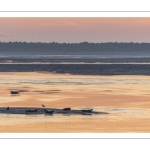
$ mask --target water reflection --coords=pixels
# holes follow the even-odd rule
[[[17,131],[17,127],[24,125],[24,131],[31,129],[31,130],[38,131],[42,128],[43,129],[39,131],[48,131],[50,127],[51,123],[53,123],[53,128],[57,129],[63,124],[62,128],[65,130],[66,126],[72,127],[72,131],[80,129],[84,129],[86,125],[90,122],[89,127],[93,125],[96,129],[97,122],[101,126],[104,120],[107,120],[111,128],[111,126],[113,121],[126,119],[134,119],[139,118],[139,122],[143,119],[148,119],[150,111],[148,108],[143,108],[142,103],[143,97],[141,97],[141,104],[136,101],[132,101],[132,97],[127,98],[124,100],[124,95],[140,95],[149,93],[150,77],[144,77],[142,78],[138,77],[136,78],[128,76],[129,77],[115,76],[108,77],[98,76],[61,76],[51,76],[40,74],[39,76],[29,75],[31,76],[25,75],[24,76],[18,75],[8,75],[4,79],[4,76],[0,76],[0,81],[1,85],[0,92],[1,96],[0,101],[3,106],[7,101],[7,105],[11,104],[14,106],[41,106],[41,104],[48,105],[54,104],[56,106],[63,108],[65,103],[65,107],[69,105],[77,108],[82,107],[81,109],[86,106],[94,106],[89,108],[99,112],[106,112],[110,114],[92,114],[94,115],[87,114],[83,115],[61,114],[46,115],[44,114],[32,115],[16,114],[0,114],[0,127],[4,127],[8,125],[13,126],[19,125],[13,129]],[[10,96],[10,90],[15,89],[20,90],[20,96]],[[125,101],[129,104],[133,103],[132,108],[122,105],[127,103]],[[108,96],[103,101],[102,94]],[[118,94],[122,96],[117,99],[115,96]],[[125,103],[120,105],[121,100]],[[55,127],[55,123],[57,123],[57,127]],[[111,105],[107,105],[108,102]],[[138,104],[135,107],[135,103]],[[114,96],[112,99],[111,95]],[[109,123],[110,119],[112,122]],[[76,126],[77,123],[78,129]],[[106,101],[106,103],[102,102]],[[126,123],[128,124],[128,120]],[[67,124],[71,124],[70,126]]]
[[[115,117],[115,114],[124,115],[128,115],[133,117],[142,118],[150,118],[148,109],[136,109],[116,108],[95,108],[95,110],[101,112],[105,112],[103,111],[110,113],[108,114],[91,114],[93,115],[87,114],[82,115],[76,114],[60,114],[46,115],[44,114],[32,115],[16,114],[18,115],[12,114],[0,114],[0,125],[8,124],[20,124],[21,122],[24,123],[28,123],[35,122],[33,123],[44,122],[53,122],[57,121],[62,122],[71,119],[87,119],[92,118],[90,119],[99,118],[111,118]]]

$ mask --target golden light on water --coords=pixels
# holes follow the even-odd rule
[[[0,114],[0,132],[70,132],[149,132],[150,130],[149,128],[150,122],[149,118],[150,106],[149,96],[150,90],[149,84],[150,80],[150,76],[94,76],[74,75],[64,74],[65,75],[39,73],[1,73],[0,78],[1,83],[0,88],[0,92],[1,96],[0,101],[0,107],[21,107],[19,106],[28,107],[42,107],[41,104],[47,105],[45,107],[55,108],[59,108],[70,107],[73,109],[92,108],[96,111],[103,112],[107,112],[110,114],[88,115],[64,115],[54,114],[53,116],[37,115],[12,115]],[[9,93],[11,89],[18,89],[23,91],[17,96],[13,96]]]

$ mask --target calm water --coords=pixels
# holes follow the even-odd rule
[[[71,74],[90,75],[150,75],[150,64],[0,64],[0,72],[42,72],[47,72],[62,73],[60,74],[67,73]]]
[[[66,76],[56,76],[51,77],[47,75],[41,74],[38,76],[12,76],[8,74],[0,76],[0,83],[5,86],[6,90],[2,88],[0,92],[1,94],[0,103],[9,102],[15,102],[15,99],[17,98],[21,101],[25,101],[21,96],[35,93],[35,89],[31,89],[23,94],[19,97],[3,96],[1,95],[9,91],[11,85],[20,87],[32,85],[47,85],[78,85],[85,86],[85,92],[87,88],[96,85],[97,90],[102,87],[102,90],[110,90],[106,88],[109,86],[116,87],[117,88],[125,86],[133,86],[133,90],[128,90],[124,92],[131,92],[131,94],[134,94],[134,90],[136,90],[135,94],[137,94],[136,86],[139,87],[142,85],[149,87],[150,83],[150,78],[120,78],[121,76],[117,78],[110,78],[110,76],[89,76],[92,75],[150,75],[150,64],[0,64],[0,72],[52,72],[64,74],[65,73],[84,75],[88,75],[84,77],[80,76],[78,77],[76,76],[72,77],[68,76],[66,79]],[[32,125],[33,132],[40,129],[35,125],[39,124],[40,128],[47,128],[40,131],[45,131],[48,129],[52,122],[58,122],[58,124],[65,123],[66,121],[66,126],[61,128],[65,128],[71,120],[77,120],[77,123],[81,121],[81,126],[77,126],[80,128],[86,126],[90,118],[90,121],[99,119],[97,120],[101,121],[101,119],[106,118],[114,120],[116,118],[121,121],[122,116],[126,117],[130,116],[130,118],[145,118],[150,119],[149,113],[149,109],[139,108],[105,108],[100,106],[94,107],[92,108],[97,111],[107,112],[111,114],[105,115],[67,115],[69,116],[63,115],[55,115],[51,116],[37,115],[28,116],[30,115],[12,115],[0,114],[0,123],[1,131],[7,131],[6,125],[14,125],[14,129],[12,131],[17,130],[18,126],[23,126],[28,129],[31,129],[29,125],[35,124],[34,127]],[[149,94],[149,91],[143,91],[142,95],[143,94]],[[40,123],[44,123],[44,126],[40,126]],[[83,120],[85,124],[82,126]],[[115,116],[119,114],[118,118]],[[41,94],[42,99],[43,95]],[[113,89],[115,92],[115,88]],[[100,89],[100,93],[102,92]],[[57,94],[51,96],[55,96]],[[146,89],[149,90],[149,88]]]

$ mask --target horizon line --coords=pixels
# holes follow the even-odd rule
[[[27,44],[33,43],[38,44],[36,43],[49,44],[53,43],[60,44],[80,44],[84,43],[91,44],[104,44],[109,43],[122,44],[122,43],[127,44],[150,44],[150,42],[116,42],[118,41],[114,42],[89,42],[85,41],[81,42],[55,42],[57,41],[49,42],[27,42],[23,41],[25,42],[21,41],[17,41],[11,42],[13,41],[5,42],[0,41],[0,43],[29,43]]]

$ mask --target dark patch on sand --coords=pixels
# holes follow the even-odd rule
[[[49,90],[47,91],[59,92],[62,90]]]
[[[31,87],[25,86],[22,88],[29,88]]]
[[[18,90],[18,92],[31,92],[28,90]]]
[[[53,94],[58,93],[60,92],[42,92],[39,94]]]
[[[31,92],[28,90],[24,90],[12,89],[8,89],[6,90],[12,91],[25,92]]]
[[[46,91],[38,90],[36,90],[34,91],[31,92],[44,92]]]
[[[36,90],[31,92],[38,92],[42,94],[51,94],[58,93],[62,90],[50,90],[44,91],[40,90]]]
[[[112,92],[112,90],[104,90],[107,92]]]

